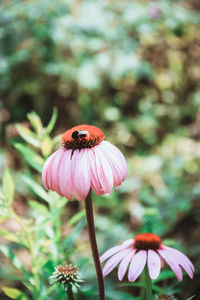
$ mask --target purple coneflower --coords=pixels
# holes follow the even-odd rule
[[[97,195],[110,194],[114,186],[119,187],[126,177],[127,173],[127,168],[125,160],[120,150],[110,143],[106,141],[104,133],[97,127],[89,125],[79,125],[81,126],[76,126],[65,132],[62,137],[62,147],[50,156],[45,163],[43,168],[42,175],[43,183],[46,189],[55,191],[70,200],[74,198],[80,201],[85,200],[86,215],[91,248],[96,269],[99,287],[99,299],[104,300],[105,298],[103,277],[99,257],[95,233],[93,213],[91,193],[91,188]]]
[[[62,137],[62,141],[63,147],[52,154],[45,163],[43,168],[42,175],[43,183],[46,189],[49,189],[54,191],[70,200],[74,197],[80,201],[86,198],[91,188],[97,195],[106,194],[110,194],[112,190],[113,186],[119,187],[126,177],[127,173],[127,167],[124,157],[119,149],[105,140],[105,135],[99,128],[89,125],[79,125],[81,126],[76,126],[65,132]]]
[[[161,265],[163,261],[169,265],[169,266],[175,274],[178,280],[181,281],[183,276],[182,273],[182,268],[186,271],[190,278],[193,278],[194,268],[192,263],[183,253],[178,250],[164,245],[161,240],[159,236],[151,233],[143,233],[136,235],[135,239],[131,239],[126,241],[122,244],[114,247],[110,249],[103,254],[100,259],[101,263],[108,259],[103,269],[103,275],[105,276],[108,274],[119,264],[118,272],[118,276],[119,280],[122,280],[129,266],[128,275],[128,280],[133,283],[139,276],[142,272],[146,264],[147,264],[149,275],[151,279],[155,279],[160,275]]]

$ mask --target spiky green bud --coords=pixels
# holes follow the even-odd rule
[[[49,278],[50,285],[58,284],[62,284],[64,287],[67,292],[67,290],[68,288],[74,286],[78,288],[80,287],[80,285],[83,281],[80,276],[80,274],[78,271],[77,267],[75,266],[64,264],[66,265],[57,265],[59,266],[55,267],[55,271],[53,273]]]
[[[175,298],[171,295],[167,295],[161,294],[163,295],[158,295],[156,298],[156,300],[175,300]]]

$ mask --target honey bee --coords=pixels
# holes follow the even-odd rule
[[[88,131],[80,130],[78,131],[74,131],[72,134],[72,138],[76,140],[79,138],[82,138],[87,136],[88,135]]]

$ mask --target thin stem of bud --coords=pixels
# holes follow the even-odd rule
[[[68,294],[68,299],[71,300],[75,300],[72,289],[72,287],[70,284],[66,290],[67,296]]]
[[[89,238],[90,242],[90,246],[92,251],[93,258],[96,270],[97,277],[99,289],[99,300],[105,300],[104,282],[103,277],[100,261],[97,245],[96,238],[94,223],[93,211],[92,200],[91,190],[90,190],[85,200],[85,205],[87,222]]]

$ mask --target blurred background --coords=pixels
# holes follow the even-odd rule
[[[159,234],[168,245],[184,251],[192,260],[196,268],[196,276],[192,282],[185,275],[183,283],[178,283],[171,273],[167,274],[153,291],[157,294],[162,292],[176,295],[178,299],[186,299],[194,295],[199,299],[200,239],[200,71],[200,2],[196,0],[125,1],[37,0],[1,0],[0,5],[0,131],[1,141],[0,160],[1,178],[5,165],[9,167],[16,191],[13,204],[14,209],[31,227],[43,215],[50,213],[44,200],[45,196],[41,181],[41,168],[45,160],[59,145],[60,134],[71,127],[80,124],[90,124],[98,126],[105,132],[107,140],[119,147],[127,159],[128,169],[128,177],[117,193],[112,192],[111,196],[94,197],[95,219],[98,235],[99,248],[101,253],[110,247],[141,232],[147,231]],[[12,239],[9,234],[21,230],[17,222],[9,215],[1,220],[1,260],[0,273],[2,284],[23,291],[23,295],[13,296],[8,291],[0,295],[1,299],[63,299],[62,286],[47,295],[48,285],[48,278],[56,264],[69,259],[84,270],[85,281],[82,293],[77,292],[77,299],[96,299],[96,291],[93,265],[88,253],[87,237],[81,202],[62,203],[64,214],[60,212],[59,226],[64,228],[60,238],[70,240],[70,245],[77,249],[77,253],[70,253],[65,257],[69,247],[55,250],[57,231],[52,235],[49,228],[53,231],[50,218],[42,223],[40,241],[44,239],[43,248],[37,247],[37,254],[42,256],[47,255],[45,260],[38,269],[44,286],[39,298],[34,298],[25,279],[20,279],[22,270],[10,262],[12,255],[8,255],[8,249],[20,260],[20,266],[31,272],[29,252],[26,247]],[[115,270],[106,281],[109,291],[108,299],[142,299],[140,295],[141,283],[119,287]],[[75,214],[79,216],[69,224],[69,218]],[[50,238],[53,242],[50,248],[46,244]]]

